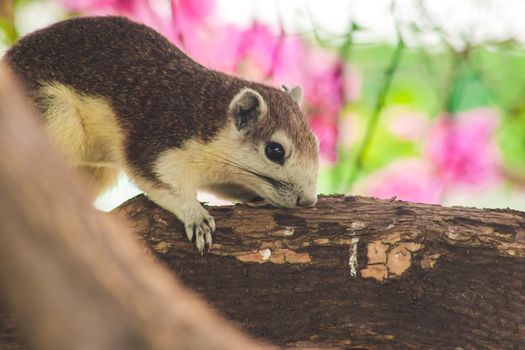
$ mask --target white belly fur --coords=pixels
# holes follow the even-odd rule
[[[79,93],[67,86],[56,83],[52,83],[45,86],[39,91],[39,95],[44,99],[46,108],[44,113],[45,127],[47,133],[55,145],[65,156],[69,164],[86,174],[96,193],[99,194],[108,189],[116,180],[119,170],[124,167],[123,142],[125,136],[117,123],[115,114],[109,103],[102,98],[84,95]]]

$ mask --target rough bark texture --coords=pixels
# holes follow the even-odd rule
[[[322,197],[315,208],[286,210],[267,207],[255,208],[244,206],[210,208],[218,226],[211,252],[203,256],[194,253],[184,237],[182,225],[168,213],[157,207],[142,195],[122,205],[119,212],[129,218],[130,225],[144,238],[145,245],[189,286],[195,289],[226,317],[236,322],[251,335],[282,345],[296,346],[307,345],[371,349],[525,349],[525,213],[511,210],[483,210],[459,207],[445,207],[357,197]]]
[[[174,280],[174,276],[146,255],[132,234],[124,229],[111,217],[95,210],[86,191],[87,185],[72,176],[45,137],[7,70],[0,62],[0,280],[1,290],[18,317],[14,318],[4,312],[0,317],[0,349],[24,349],[17,339],[23,338],[13,332],[18,326],[19,317],[28,337],[35,349],[52,350],[169,350],[233,349],[242,350],[263,348],[244,336],[208,309],[204,303]]]

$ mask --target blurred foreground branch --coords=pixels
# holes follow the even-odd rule
[[[260,348],[217,317],[197,298],[174,281],[172,276],[145,254],[131,235],[106,214],[99,213],[93,207],[85,190],[86,186],[71,176],[46,139],[6,68],[0,63],[0,280],[2,288],[30,338],[34,349],[100,350],[167,349],[256,349]],[[12,334],[0,336],[0,349],[19,349]],[[13,330],[12,319],[3,315],[0,320],[3,329]]]

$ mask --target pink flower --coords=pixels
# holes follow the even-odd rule
[[[317,136],[319,141],[320,149],[320,153],[324,159],[330,162],[335,162],[337,159],[337,152],[338,128],[336,123],[329,122],[324,118],[316,115],[311,118],[310,124],[314,132]]]
[[[201,23],[205,19],[215,12],[215,0],[171,0],[172,12],[172,18],[176,19],[185,23],[185,24],[192,23]]]
[[[183,46],[185,36],[191,35],[199,27],[203,25],[204,21],[215,9],[215,0],[171,0],[171,13],[161,13],[161,11],[153,8],[149,0],[56,0],[64,6],[73,11],[89,15],[123,15],[135,21],[149,26],[155,29],[177,44]]]
[[[234,73],[237,67],[237,49],[242,39],[242,32],[238,27],[231,25],[225,25],[214,28],[204,27],[195,27],[191,35],[184,36],[184,50],[194,59],[198,62],[210,68],[231,74]]]
[[[398,199],[408,201],[434,204],[439,202],[444,189],[444,183],[433,171],[431,166],[417,159],[403,159],[395,162],[370,177],[366,186],[368,195],[384,199],[395,197]]]
[[[431,203],[438,203],[446,190],[461,188],[461,185],[473,185],[492,184],[502,179],[499,168],[500,156],[494,140],[494,134],[498,124],[499,116],[496,111],[486,108],[479,108],[464,113],[460,113],[454,118],[446,115],[439,118],[432,127],[426,145],[426,153],[429,159],[396,161],[391,165],[372,176],[369,181],[367,187],[370,194],[381,198],[387,198],[395,196],[403,200]]]
[[[268,81],[272,80],[274,84],[291,86],[303,84],[304,75],[303,62],[305,55],[305,47],[298,37],[280,35],[272,32],[268,26],[256,22],[249,28],[240,32],[241,39],[237,48],[232,49],[236,52],[236,73],[245,78],[260,81]]]
[[[120,5],[117,4],[124,1],[120,0],[59,0],[57,1],[67,8],[72,11],[79,12],[85,12],[89,13],[113,8]]]
[[[239,47],[236,49],[237,53],[237,73],[249,79],[261,81],[270,77],[273,69],[273,64],[279,48],[279,38],[271,32],[267,26],[255,22],[251,27],[243,32]]]
[[[499,170],[500,156],[494,137],[495,130],[498,125],[499,117],[497,111],[487,108],[479,108],[464,113],[460,113],[455,117],[443,116],[438,119],[431,130],[426,147],[426,153],[437,169],[441,178],[450,183],[462,183],[474,185],[493,183],[499,181],[501,175]]]
[[[275,84],[285,85],[292,87],[298,85],[304,87],[308,78],[305,72],[304,61],[305,57],[308,53],[307,48],[303,41],[297,36],[291,36],[285,35],[278,38],[277,50],[274,56],[273,66],[271,71]]]
[[[305,101],[304,105],[306,113],[313,116],[311,120],[311,126],[318,136],[320,140],[320,153],[323,158],[331,162],[337,162],[337,147],[339,140],[339,132],[338,128],[339,122],[340,112],[344,102],[344,88],[343,67],[341,62],[338,57],[327,51],[323,51],[319,49],[310,49],[306,54],[303,60],[304,62],[303,85],[305,97]]]
[[[304,56],[304,90],[308,108],[315,114],[321,114],[324,118],[331,119],[336,119],[344,101],[343,90],[343,68],[339,58],[328,51],[319,49],[312,49]]]
[[[168,15],[160,14],[151,7],[149,0],[59,0],[57,1],[70,10],[88,15],[120,15],[125,16],[137,22],[142,23],[155,29],[171,39],[174,37],[173,29],[170,23],[170,19]]]
[[[215,11],[215,0],[170,0],[171,8],[171,31],[173,35],[167,35],[171,40],[182,48],[186,48],[191,40],[194,43],[200,39],[197,39],[203,35],[203,30],[209,34],[212,29],[205,26],[206,22]],[[203,41],[201,44],[206,45]]]

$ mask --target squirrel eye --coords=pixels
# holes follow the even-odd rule
[[[284,162],[285,151],[282,145],[276,142],[271,141],[266,144],[265,149],[265,153],[268,159],[272,161],[282,165]]]

